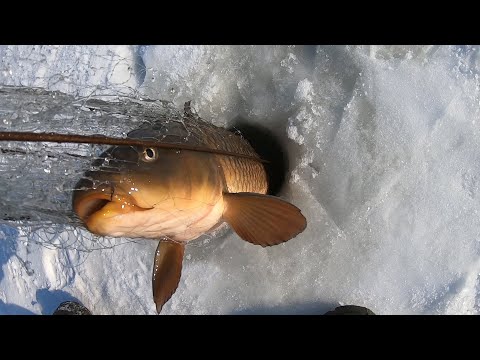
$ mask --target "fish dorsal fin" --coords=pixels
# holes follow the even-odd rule
[[[183,257],[184,255],[184,245],[179,243],[168,241],[160,241],[156,249],[153,270],[152,281],[154,301],[156,305],[157,313],[160,313],[163,306],[170,298],[176,290],[178,286],[181,274]]]
[[[223,215],[224,220],[228,222],[239,236],[244,240],[257,245],[266,246],[272,246],[287,241],[291,239],[303,231],[306,227],[306,220],[299,209],[293,205],[279,198],[272,196],[253,193],[224,193],[224,199],[226,206]]]

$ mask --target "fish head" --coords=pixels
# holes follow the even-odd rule
[[[73,209],[91,232],[101,235],[122,236],[114,231],[105,229],[118,229],[118,223],[129,223],[133,227],[145,222],[146,214],[139,214],[148,210],[157,209],[156,216],[160,207],[167,213],[197,208],[201,204],[213,204],[221,193],[221,183],[223,179],[213,155],[209,153],[183,150],[136,146],[115,146],[110,148],[92,164],[92,169],[86,173],[77,186],[73,198]],[[145,130],[138,130],[128,136],[150,140],[157,139]]]
[[[163,159],[159,160],[159,150],[155,148],[149,148],[122,146],[116,146],[109,149],[97,160],[92,165],[92,169],[86,173],[77,185],[73,198],[73,209],[83,222],[90,228],[91,219],[103,220],[134,211],[141,211],[152,208],[167,197],[169,192],[168,185],[173,168],[168,169],[172,156],[167,156]]]

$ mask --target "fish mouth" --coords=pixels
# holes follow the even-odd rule
[[[135,211],[142,211],[149,210],[149,208],[143,208],[138,205],[133,196],[119,191],[111,189],[102,189],[77,196],[74,202],[74,211],[87,226],[93,223]]]
[[[108,194],[102,193],[93,193],[82,196],[75,201],[74,208],[75,213],[85,222],[95,213],[100,210],[112,200],[112,196]]]

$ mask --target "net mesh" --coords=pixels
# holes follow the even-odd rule
[[[123,138],[134,130],[143,139],[205,147],[256,157],[255,152],[236,138],[232,133],[216,128],[212,132],[212,125],[201,120],[189,105],[181,109],[176,108],[172,103],[158,99],[153,99],[142,94],[146,89],[142,85],[147,70],[143,63],[141,55],[145,48],[140,46],[0,46],[0,131],[33,132],[51,132],[64,134],[95,135]],[[72,209],[72,196],[79,181],[88,170],[98,170],[98,163],[106,171],[110,170],[105,152],[109,146],[93,144],[14,142],[1,141],[0,146],[0,226],[17,227],[20,238],[52,248],[71,248],[88,251],[102,247],[111,247],[138,239],[116,239],[95,236],[86,231]],[[220,227],[218,231],[223,232],[225,227]],[[205,237],[216,236],[216,232]]]
[[[140,55],[143,47],[131,46],[2,46],[0,50],[0,131],[53,132],[86,135],[101,135],[117,137],[124,137],[131,131],[146,123],[168,119],[183,121],[182,113],[168,102],[144,98],[139,91],[145,72]],[[17,227],[23,239],[55,248],[72,248],[88,251],[101,247],[110,247],[128,241],[94,236],[84,230],[72,210],[71,201],[75,185],[90,167],[95,159],[99,159],[108,146],[89,144],[0,142],[0,226]],[[182,132],[182,138],[189,134]]]

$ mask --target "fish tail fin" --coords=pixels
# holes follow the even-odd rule
[[[266,246],[270,246],[282,243],[291,239],[303,231],[306,227],[306,220],[299,209],[293,205],[279,198],[272,196],[253,193],[224,193],[225,209],[223,216],[224,220],[229,223],[238,235],[244,240],[257,245]]]

